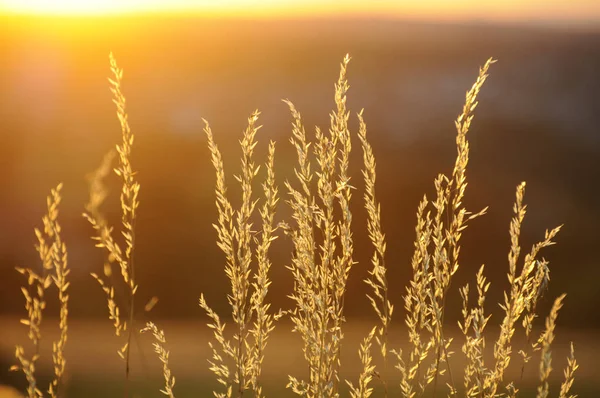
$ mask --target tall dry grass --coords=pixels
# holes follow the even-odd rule
[[[58,221],[59,205],[62,199],[61,195],[62,183],[52,190],[46,201],[47,205],[47,213],[42,217],[43,229],[34,229],[38,242],[35,246],[41,262],[41,272],[33,268],[17,268],[17,271],[27,277],[27,283],[21,290],[25,299],[25,307],[28,317],[19,321],[29,328],[28,337],[31,343],[33,354],[27,355],[23,346],[17,345],[14,352],[18,363],[9,368],[14,371],[22,371],[27,381],[26,396],[30,398],[44,397],[36,378],[36,364],[40,357],[40,349],[42,340],[41,327],[44,309],[46,308],[46,293],[52,286],[56,287],[56,293],[60,308],[59,317],[59,326],[60,330],[59,339],[52,343],[52,357],[54,372],[54,376],[47,389],[48,395],[53,398],[59,397],[63,387],[63,376],[65,371],[66,363],[64,352],[67,341],[68,323],[68,289],[69,285],[68,276],[70,272],[68,266],[66,245],[61,237],[61,227]]]
[[[113,322],[116,336],[120,336],[123,331],[127,334],[125,342],[117,352],[125,363],[126,392],[124,396],[129,396],[130,362],[131,343],[134,331],[135,311],[135,297],[138,286],[136,282],[134,260],[135,238],[135,226],[137,211],[139,204],[138,195],[140,186],[135,177],[135,173],[132,168],[130,157],[134,140],[134,136],[129,126],[126,108],[126,100],[121,88],[122,84],[123,70],[119,68],[111,52],[110,57],[111,72],[113,76],[109,80],[113,97],[113,101],[117,108],[117,116],[121,125],[122,137],[122,143],[116,147],[119,158],[119,167],[114,169],[115,174],[122,179],[122,189],[120,197],[122,214],[121,216],[123,244],[116,241],[113,235],[113,227],[109,226],[99,208],[107,194],[102,184],[101,178],[105,176],[110,166],[110,160],[114,156],[112,152],[106,156],[102,165],[91,177],[90,199],[86,207],[86,211],[83,215],[89,221],[95,232],[94,238],[97,247],[105,250],[107,255],[104,267],[104,277],[94,273],[92,275],[99,283],[107,298],[109,317]],[[124,305],[127,312],[125,320],[115,299],[115,288],[112,277],[112,262],[117,262],[128,296],[127,301]]]
[[[253,180],[258,175],[260,167],[254,163],[253,155],[256,144],[255,137],[260,128],[257,124],[259,113],[255,111],[250,117],[240,142],[242,153],[241,174],[235,177],[242,189],[241,207],[235,211],[227,195],[223,160],[214,139],[209,123],[205,121],[205,129],[213,165],[216,171],[216,188],[218,219],[217,224],[213,224],[218,236],[217,244],[226,257],[225,272],[231,283],[231,292],[226,296],[231,308],[235,331],[231,340],[225,337],[225,326],[218,315],[208,305],[202,294],[199,303],[211,320],[209,327],[213,330],[216,343],[209,343],[213,353],[210,370],[216,375],[218,382],[224,386],[224,392],[219,393],[215,392],[215,397],[243,396],[245,391],[251,390],[256,397],[264,396],[260,380],[262,363],[269,335],[274,328],[274,321],[280,316],[269,312],[270,305],[266,300],[268,289],[271,282],[268,275],[271,264],[268,253],[272,242],[276,239],[274,223],[275,208],[279,200],[274,171],[275,143],[270,142],[266,166],[266,176],[263,185],[263,204],[260,210],[261,230],[260,234],[253,232],[252,218],[259,200],[253,197]],[[251,264],[256,262],[256,270],[252,271]]]
[[[301,339],[307,370],[305,377],[290,374],[287,386],[294,394],[307,397],[338,397],[348,392],[352,397],[391,396],[391,383],[398,383],[402,398],[420,397],[425,394],[487,398],[519,395],[524,370],[539,351],[539,377],[538,398],[549,397],[548,377],[552,369],[552,343],[557,319],[565,294],[556,299],[540,336],[533,336],[537,305],[549,282],[548,262],[539,256],[542,249],[553,244],[560,227],[547,231],[525,256],[521,256],[520,230],[526,213],[524,182],[517,186],[513,218],[509,226],[508,288],[505,292],[498,338],[492,341],[493,359],[486,361],[486,328],[491,316],[485,312],[486,295],[490,287],[483,264],[475,276],[476,301],[472,304],[469,284],[458,288],[463,304],[459,326],[465,340],[460,347],[467,364],[463,373],[452,373],[453,340],[447,337],[446,305],[454,276],[460,269],[461,236],[471,221],[485,214],[486,209],[475,212],[465,209],[469,152],[468,132],[478,103],[477,97],[495,60],[490,59],[483,65],[473,86],[467,91],[462,111],[456,120],[456,157],[451,174],[439,174],[434,181],[434,199],[424,196],[418,206],[411,279],[404,295],[404,320],[410,348],[406,351],[390,349],[388,341],[394,306],[390,300],[386,258],[386,237],[381,225],[382,210],[376,194],[376,159],[367,135],[367,125],[362,111],[357,113],[359,128],[355,136],[350,130],[346,98],[349,87],[347,73],[350,57],[343,58],[334,94],[335,109],[330,113],[330,125],[326,133],[317,127],[312,141],[306,133],[301,114],[290,100],[285,100],[292,118],[291,139],[297,158],[293,179],[284,182],[291,219],[274,224],[280,196],[275,180],[275,142],[270,142],[263,172],[253,156],[257,141],[259,111],[252,113],[241,138],[241,171],[235,178],[241,189],[241,205],[235,209],[227,190],[225,164],[208,121],[204,129],[216,177],[216,243],[224,255],[224,270],[232,288],[226,295],[233,323],[231,332],[201,294],[199,304],[207,314],[214,341],[209,342],[213,355],[207,361],[222,389],[213,393],[217,397],[266,396],[261,382],[262,366],[269,337],[279,317],[288,316]],[[130,349],[136,319],[135,232],[139,188],[130,160],[134,137],[128,123],[125,98],[121,90],[123,73],[111,55],[111,87],[122,132],[122,143],[116,146],[120,164],[114,171],[122,180],[121,202],[123,243],[119,243],[99,209],[107,194],[101,180],[110,172],[113,153],[107,155],[98,170],[91,175],[90,198],[84,215],[95,229],[93,238],[107,254],[103,275],[93,274],[107,297],[109,320],[113,323],[116,335],[124,339],[118,353],[125,363],[125,380],[130,380]],[[44,218],[44,233],[36,230],[42,273],[29,269],[19,269],[28,279],[23,289],[28,317],[21,322],[28,326],[34,354],[26,357],[24,347],[16,347],[17,370],[22,370],[28,382],[27,394],[30,398],[43,396],[35,377],[35,364],[39,357],[40,331],[47,290],[55,284],[60,304],[60,340],[54,344],[55,375],[47,394],[58,398],[65,366],[64,349],[67,338],[68,272],[65,249],[57,219],[61,185],[48,197],[48,213]],[[357,350],[363,367],[355,383],[341,380],[345,293],[349,274],[357,264],[354,257],[353,217],[350,206],[355,188],[350,178],[352,143],[357,139],[362,150],[363,200],[368,217],[366,228],[373,248],[367,283],[370,292],[367,296],[375,314],[375,323]],[[268,300],[271,244],[282,234],[291,240],[294,249],[288,267],[294,281],[290,309],[275,311]],[[170,369],[165,333],[150,321],[142,331],[150,331],[155,338],[154,349],[163,366],[163,394],[174,398],[175,378]],[[578,367],[572,346],[558,397],[571,398],[570,390]],[[122,283],[128,293],[123,303],[116,302],[112,263],[119,267]],[[518,329],[527,337],[528,346],[516,354],[511,342]],[[515,360],[522,371],[520,380],[506,380],[505,372]],[[254,191],[258,176],[263,180],[261,198]],[[124,395],[131,394],[127,382]]]

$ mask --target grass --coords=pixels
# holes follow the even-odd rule
[[[31,342],[34,354],[26,356],[24,346],[16,345],[15,354],[18,363],[9,368],[14,371],[22,371],[27,381],[27,388],[26,393],[29,398],[40,397],[44,396],[38,384],[35,376],[36,364],[40,356],[40,348],[42,336],[41,327],[46,301],[45,293],[52,286],[56,287],[58,300],[60,307],[60,316],[59,320],[60,336],[58,340],[52,343],[52,356],[54,368],[54,377],[48,385],[47,393],[51,397],[58,397],[62,386],[62,380],[66,364],[64,353],[68,333],[68,302],[69,298],[67,292],[69,284],[68,280],[67,251],[65,243],[61,240],[61,228],[58,222],[58,209],[61,199],[62,183],[50,192],[47,201],[47,212],[43,219],[43,230],[35,229],[35,234],[38,240],[36,247],[42,266],[42,274],[30,269],[17,268],[18,272],[27,276],[27,285],[21,289],[24,297],[28,317],[20,322],[29,328],[28,337]]]
[[[262,170],[255,159],[259,112],[251,114],[241,140],[241,172],[234,177],[242,189],[239,208],[228,194],[224,161],[208,121],[204,129],[216,177],[216,241],[225,258],[224,270],[232,289],[225,295],[231,308],[232,325],[229,329],[201,294],[198,303],[207,314],[213,334],[209,367],[215,377],[214,397],[265,397],[267,389],[272,391],[272,381],[264,382],[262,370],[269,338],[280,318],[286,318],[300,337],[306,373],[289,375],[286,392],[307,397],[340,397],[400,396],[406,398],[448,395],[480,398],[529,396],[548,397],[554,333],[564,294],[556,298],[539,337],[533,335],[537,304],[549,281],[548,262],[540,256],[542,249],[553,244],[560,227],[546,231],[544,238],[522,257],[519,236],[526,212],[524,182],[517,186],[513,218],[509,227],[508,286],[501,306],[504,312],[490,357],[486,327],[490,319],[485,310],[486,295],[490,287],[483,264],[475,275],[474,304],[469,284],[457,288],[463,300],[462,318],[458,323],[464,341],[459,346],[466,364],[463,372],[452,372],[454,341],[447,336],[446,301],[455,275],[460,269],[461,237],[470,222],[486,213],[486,209],[475,212],[465,209],[469,155],[468,133],[479,94],[495,61],[490,58],[479,71],[475,84],[467,91],[463,108],[456,121],[456,159],[451,173],[436,176],[433,199],[424,196],[417,208],[412,276],[404,295],[404,319],[409,345],[404,351],[391,349],[389,339],[394,307],[389,297],[390,283],[386,276],[386,236],[382,227],[382,210],[376,195],[376,157],[369,142],[363,110],[356,114],[360,126],[355,138],[349,127],[350,112],[346,105],[350,56],[343,58],[334,94],[335,108],[331,113],[328,132],[316,128],[313,141],[306,132],[301,115],[292,102],[285,100],[291,114],[291,142],[298,157],[293,176],[285,181],[286,205],[291,213],[291,218],[275,222],[281,196],[276,182],[275,143],[271,141]],[[128,122],[122,83],[123,73],[111,53],[111,89],[122,131],[122,142],[116,148],[120,165],[113,170],[122,180],[120,237],[99,210],[108,193],[101,182],[110,171],[115,152],[110,152],[90,178],[90,199],[83,214],[93,227],[93,240],[107,254],[102,275],[92,274],[107,298],[108,316],[122,347],[116,352],[123,361],[123,388],[112,391],[109,395],[135,396],[145,388],[131,381],[130,345],[141,325],[136,325],[140,306],[136,302],[135,229],[140,187],[130,159],[135,137]],[[45,391],[52,397],[66,396],[63,379],[66,363],[64,349],[67,341],[68,285],[67,249],[60,237],[58,211],[61,184],[49,196],[43,232],[36,230],[42,273],[29,269],[18,269],[28,279],[23,291],[28,317],[21,322],[28,326],[33,353],[27,356],[22,346],[15,347],[17,364],[11,369],[22,371],[28,384],[25,394],[30,398],[45,396],[35,376],[40,349],[42,316],[50,288],[55,287],[60,309],[60,339],[53,343],[54,376]],[[352,144],[357,138],[363,154],[363,199],[368,218],[366,226],[372,245],[367,297],[374,311],[374,325],[357,348],[362,368],[353,381],[344,379],[342,349],[346,321],[344,311],[347,280],[354,266],[363,266],[354,261],[354,227],[350,203],[360,182],[350,180]],[[268,300],[271,262],[269,254],[274,241],[280,237],[291,240],[293,250],[288,268],[294,281],[290,309],[274,310]],[[161,363],[164,385],[159,392],[172,398],[178,394],[164,331],[149,321],[141,331],[150,331],[155,339],[154,350]],[[578,367],[572,344],[558,398],[572,398],[570,391]],[[539,353],[539,384],[534,393],[526,391],[523,375],[535,353]],[[517,329],[526,336],[527,345],[517,352],[512,342]],[[504,373],[510,365],[519,367],[521,378],[507,380]],[[257,178],[262,178],[262,195],[254,193]],[[113,263],[117,266],[119,277],[113,273]],[[209,391],[196,391],[205,397]],[[76,396],[74,387],[67,391]]]

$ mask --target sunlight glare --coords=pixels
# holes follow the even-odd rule
[[[600,0],[574,0],[559,2],[550,2],[544,0],[372,0],[368,3],[363,0],[127,0],[0,0],[0,13],[38,15],[106,15],[140,13],[215,16],[232,16],[253,17],[334,15],[370,15],[428,18],[447,20],[455,19],[514,20],[560,19],[581,20],[600,19]]]
[[[74,15],[83,14],[87,15],[108,14],[134,12],[146,7],[149,2],[146,0],[130,0],[126,1],[112,0],[18,0],[14,1],[2,1],[4,9],[7,9],[17,13],[33,14],[60,15]]]

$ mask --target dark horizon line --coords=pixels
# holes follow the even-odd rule
[[[505,20],[486,18],[466,18],[444,19],[400,16],[379,14],[361,15],[352,14],[344,15],[309,15],[293,16],[289,15],[275,16],[261,16],[223,15],[218,16],[195,13],[161,12],[137,12],[93,15],[43,14],[33,14],[0,12],[0,20],[27,21],[51,22],[56,21],[64,22],[115,21],[127,21],[131,20],[146,21],[163,21],[167,20],[186,21],[203,21],[215,24],[226,23],[264,23],[269,24],[292,23],[377,23],[400,24],[411,26],[478,27],[512,29],[526,29],[545,30],[553,32],[566,31],[572,33],[600,33],[600,19],[577,20],[540,19],[536,20],[509,19]]]

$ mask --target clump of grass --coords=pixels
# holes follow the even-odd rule
[[[417,209],[417,220],[415,250],[412,261],[413,277],[405,295],[406,323],[412,348],[405,360],[401,352],[391,351],[396,354],[401,375],[400,387],[404,397],[409,398],[422,395],[428,386],[433,383],[433,396],[436,396],[439,378],[448,372],[448,396],[458,395],[458,388],[453,378],[449,361],[451,340],[444,337],[444,317],[447,297],[453,276],[459,269],[460,238],[469,221],[484,214],[488,208],[474,214],[468,212],[462,204],[467,186],[466,173],[469,157],[469,145],[466,137],[477,105],[477,96],[487,78],[489,68],[495,61],[490,58],[480,70],[477,80],[467,93],[462,113],[455,122],[457,133],[457,158],[450,178],[442,174],[435,179],[436,199],[432,202],[433,210],[427,211],[428,201],[425,196]],[[525,258],[521,274],[517,276],[517,263],[520,250],[519,239],[520,229],[525,213],[523,202],[525,183],[521,183],[517,189],[517,200],[514,207],[515,215],[510,227],[511,245],[508,277],[510,289],[502,306],[505,312],[499,336],[494,347],[495,364],[487,369],[483,358],[485,347],[484,330],[491,317],[484,312],[485,297],[490,285],[483,274],[484,265],[477,274],[477,304],[473,309],[468,306],[469,285],[459,289],[463,302],[463,321],[458,323],[465,337],[462,350],[468,360],[464,375],[464,394],[469,397],[495,397],[511,357],[511,341],[516,323],[520,318],[529,344],[537,304],[550,279],[547,260],[537,258],[541,249],[551,245],[560,227],[547,232],[543,241],[535,245]],[[384,396],[388,394],[386,378],[377,371],[370,353],[372,340],[375,335],[380,347],[385,375],[387,331],[393,309],[387,297],[387,287],[385,259],[385,237],[381,229],[380,209],[375,196],[375,158],[366,137],[366,126],[361,111],[358,115],[360,128],[359,136],[363,149],[365,192],[364,197],[368,218],[367,230],[374,249],[370,278],[366,281],[373,289],[374,297],[367,295],[381,323],[365,339],[359,351],[363,367],[357,389],[350,383],[352,397],[369,397],[373,391],[369,384],[375,375],[383,382]],[[555,321],[564,298],[563,294],[556,301],[546,322],[546,330],[532,347],[534,351],[541,350],[540,377],[541,381],[537,396],[543,398],[548,395],[548,379],[551,369],[550,346],[554,336]],[[573,374],[577,367],[572,351],[560,394],[566,396],[573,382]],[[518,390],[512,382],[505,385],[509,396],[516,397]],[[519,352],[523,358],[521,378],[530,356],[523,350]],[[440,367],[445,362],[446,369]]]
[[[22,319],[21,323],[29,327],[28,337],[33,346],[34,354],[27,358],[23,345],[16,345],[15,356],[19,363],[10,368],[14,371],[21,370],[24,374],[28,383],[26,393],[29,398],[43,397],[43,393],[38,386],[35,374],[36,364],[40,357],[41,335],[41,325],[43,317],[43,312],[46,307],[46,291],[53,283],[57,288],[57,294],[60,307],[59,318],[59,324],[60,332],[58,341],[53,342],[53,358],[54,376],[48,388],[48,394],[54,398],[59,397],[66,365],[64,350],[67,342],[68,324],[68,289],[69,285],[68,278],[70,271],[68,267],[66,246],[61,237],[61,227],[58,221],[58,210],[61,199],[62,183],[50,192],[47,198],[47,212],[43,218],[43,230],[34,229],[37,240],[36,249],[42,264],[42,272],[38,273],[33,268],[17,268],[18,272],[27,276],[27,287],[20,288],[25,298],[25,305],[28,315],[27,319]]]
[[[529,253],[525,256],[523,266],[519,275],[517,275],[517,264],[520,251],[519,237],[522,222],[526,212],[526,207],[523,203],[525,184],[524,182],[517,187],[516,200],[514,207],[515,216],[511,222],[510,232],[511,240],[511,249],[509,255],[509,269],[508,278],[510,291],[504,293],[505,301],[501,306],[505,314],[500,326],[500,334],[494,346],[494,353],[495,363],[491,369],[487,370],[482,382],[483,388],[487,396],[494,396],[503,380],[505,370],[509,365],[512,351],[511,340],[514,334],[516,322],[525,314],[523,325],[527,336],[530,332],[530,325],[533,319],[530,312],[546,287],[548,280],[548,273],[547,262],[538,260],[537,257],[541,249],[554,244],[553,238],[557,235],[561,227],[546,231],[544,240],[534,245]],[[507,387],[511,395],[516,394],[514,383],[509,383]],[[550,316],[556,316],[560,306],[554,306]],[[548,350],[552,340],[548,339],[546,342]],[[527,360],[528,354],[520,354]]]
[[[214,372],[218,380],[225,388],[225,393],[213,393],[218,397],[242,397],[248,389],[257,397],[263,396],[260,378],[265,349],[269,335],[274,328],[274,321],[281,315],[269,313],[270,305],[265,299],[271,282],[268,275],[271,264],[268,254],[271,244],[276,238],[275,234],[274,218],[278,197],[274,169],[275,143],[271,142],[268,149],[268,157],[266,167],[266,179],[263,185],[264,201],[260,213],[262,228],[260,236],[252,230],[253,225],[252,218],[259,200],[253,197],[253,182],[261,167],[255,165],[253,158],[254,149],[256,145],[255,136],[260,128],[257,124],[259,114],[257,110],[251,116],[240,143],[242,151],[241,175],[235,177],[241,186],[242,192],[241,204],[239,210],[234,210],[228,197],[225,179],[224,163],[220,152],[215,142],[209,123],[205,121],[205,130],[216,176],[216,203],[218,215],[217,224],[213,224],[218,236],[218,245],[225,255],[226,261],[225,272],[231,283],[231,292],[226,296],[232,309],[232,315],[235,328],[233,342],[225,337],[225,325],[207,303],[202,294],[199,303],[211,320],[209,327],[213,329],[216,343],[208,342],[213,352],[210,369]],[[251,270],[254,257],[257,264],[255,273]]]
[[[439,369],[444,361],[450,374],[448,349],[452,340],[445,338],[443,328],[446,299],[453,276],[459,268],[460,238],[469,221],[485,213],[486,209],[474,214],[467,211],[462,204],[466,186],[466,172],[469,156],[469,148],[466,136],[473,117],[472,113],[477,105],[477,95],[486,79],[489,66],[494,62],[491,58],[480,71],[478,78],[472,88],[467,93],[462,113],[455,122],[457,133],[457,157],[450,177],[441,174],[435,179],[436,199],[432,204],[435,212],[432,219],[430,210],[425,214],[429,202],[425,196],[418,208],[415,248],[412,262],[413,278],[405,296],[406,323],[412,348],[406,361],[401,352],[392,351],[399,360],[397,367],[401,374],[401,388],[403,396],[410,397],[423,393],[426,387],[433,382],[433,396],[436,394],[438,376],[444,375],[445,369]],[[386,380],[387,366],[387,335],[394,307],[388,299],[388,282],[386,277],[385,252],[386,248],[385,237],[382,231],[380,208],[375,196],[376,164],[373,151],[367,139],[367,128],[361,111],[358,115],[359,123],[359,137],[363,151],[363,175],[365,183],[364,199],[368,217],[367,231],[374,248],[370,278],[365,281],[373,290],[373,296],[367,296],[380,321],[376,337],[383,361],[383,374],[376,372],[371,364],[372,359],[365,348],[373,337],[374,331],[366,339],[360,353],[363,364],[363,372],[360,377],[361,384],[371,380],[370,375],[377,375],[383,384],[385,397],[388,393]],[[365,387],[356,389],[349,383],[356,396],[369,397],[373,391]],[[451,374],[450,395],[456,394]],[[435,356],[426,368],[422,369],[430,355]],[[428,333],[429,340],[423,340]]]
[[[122,332],[127,332],[126,342],[118,351],[118,355],[125,361],[126,393],[128,397],[128,391],[130,374],[130,350],[131,342],[134,331],[135,297],[138,286],[135,277],[134,257],[135,239],[135,225],[137,210],[139,204],[138,195],[140,186],[135,177],[130,158],[134,137],[129,125],[126,110],[126,100],[121,90],[123,70],[119,68],[111,52],[110,62],[113,78],[109,80],[122,132],[122,144],[115,146],[119,157],[119,167],[113,170],[123,181],[120,198],[122,214],[121,219],[125,250],[113,237],[113,227],[109,226],[99,209],[107,194],[101,179],[106,176],[110,167],[110,162],[114,154],[110,153],[106,156],[102,165],[91,177],[90,192],[90,198],[83,215],[90,222],[96,233],[92,238],[97,242],[95,247],[104,248],[107,254],[107,261],[104,267],[104,277],[91,273],[106,294],[109,312],[109,318],[113,321],[116,336],[120,336]],[[128,319],[124,320],[115,298],[115,288],[110,279],[112,272],[111,265],[113,261],[117,263],[120,269],[123,282],[126,288],[128,298],[126,306]]]
[[[335,89],[335,109],[331,114],[328,134],[316,128],[314,143],[308,140],[300,114],[291,101],[285,100],[293,118],[291,142],[296,151],[295,182],[285,181],[292,220],[275,225],[275,212],[280,197],[275,182],[275,142],[269,143],[262,203],[259,209],[260,231],[253,230],[258,204],[252,189],[260,168],[254,161],[259,112],[253,112],[241,139],[241,174],[235,177],[242,189],[241,206],[235,210],[228,196],[223,160],[207,121],[204,129],[216,174],[217,244],[225,256],[225,273],[232,287],[226,298],[231,307],[234,326],[233,339],[226,338],[225,325],[201,295],[199,303],[208,315],[216,343],[209,342],[213,354],[210,368],[225,391],[213,393],[217,397],[265,396],[260,382],[266,345],[276,320],[286,312],[302,339],[304,357],[309,368],[306,381],[290,375],[288,386],[295,394],[311,398],[338,397],[342,394],[339,381],[343,335],[345,290],[350,271],[355,264],[350,205],[353,187],[350,183],[350,159],[352,144],[346,98],[349,87],[346,77],[350,56],[344,57]],[[431,201],[425,196],[418,205],[411,279],[404,296],[405,319],[410,345],[408,352],[389,350],[388,339],[394,307],[390,300],[386,261],[386,240],[381,221],[381,208],[376,196],[376,163],[362,111],[358,113],[358,137],[363,151],[364,205],[367,212],[367,231],[373,247],[369,277],[365,280],[371,291],[367,296],[378,320],[358,349],[362,367],[357,386],[347,381],[352,398],[369,398],[377,390],[372,381],[379,380],[384,397],[389,395],[388,354],[394,354],[398,361],[400,395],[405,398],[422,397],[430,388],[435,398],[445,377],[448,396],[462,395],[476,398],[517,397],[525,368],[535,351],[540,353],[538,398],[548,398],[552,359],[551,350],[556,322],[565,294],[555,300],[540,337],[531,342],[537,305],[549,281],[549,263],[539,255],[543,248],[553,245],[561,226],[546,232],[544,239],[532,247],[519,268],[521,227],[526,213],[524,182],[517,186],[510,229],[508,287],[501,305],[504,312],[493,348],[493,364],[483,361],[486,348],[485,330],[490,318],[484,307],[490,285],[481,266],[476,274],[476,305],[469,306],[470,285],[458,289],[462,299],[462,320],[458,323],[465,340],[461,347],[467,361],[461,387],[452,375],[450,362],[452,340],[444,334],[446,303],[454,275],[460,268],[460,239],[469,222],[485,213],[487,208],[472,214],[463,204],[467,183],[466,174],[469,158],[468,134],[479,93],[495,60],[489,59],[480,70],[477,79],[466,95],[462,112],[455,122],[457,155],[451,175],[439,174],[434,182],[435,199]],[[128,125],[125,98],[121,91],[122,72],[111,53],[112,89],[122,132],[122,143],[116,147],[120,166],[113,171],[122,179],[121,203],[123,247],[113,237],[113,231],[99,209],[108,194],[102,180],[109,174],[115,153],[109,151],[100,167],[91,175],[90,197],[84,215],[94,228],[97,246],[107,251],[103,277],[92,274],[106,294],[110,319],[118,336],[127,331],[126,341],[118,353],[125,363],[126,397],[129,393],[130,350],[135,314],[136,281],[133,257],[139,187],[130,160],[134,137]],[[11,368],[23,371],[28,383],[28,398],[43,397],[35,378],[36,363],[39,358],[42,316],[46,303],[46,291],[53,283],[57,286],[60,305],[60,339],[53,344],[54,377],[47,391],[51,397],[59,397],[65,368],[64,348],[67,340],[68,286],[67,252],[57,220],[61,184],[50,194],[43,232],[36,229],[42,274],[30,269],[17,269],[27,277],[27,287],[22,288],[29,318],[20,321],[28,326],[34,354],[27,358],[23,346],[17,346],[15,355],[19,363]],[[294,249],[289,267],[294,280],[291,311],[272,313],[266,297],[271,284],[269,252],[279,227],[291,237]],[[154,349],[163,365],[164,394],[172,398],[175,379],[171,372],[164,332],[150,321],[141,332],[151,331],[155,339]],[[505,373],[514,355],[511,342],[520,320],[528,345],[517,354],[522,358],[520,381],[505,381]],[[127,295],[127,320],[121,315],[112,278],[112,264],[117,263]],[[559,397],[568,398],[578,366],[572,345]],[[381,363],[373,357],[374,341],[378,347]]]
[[[126,110],[126,100],[121,90],[123,70],[119,68],[111,52],[110,62],[113,79],[109,78],[113,100],[117,108],[117,116],[121,125],[122,143],[116,146],[116,152],[119,156],[119,167],[112,171],[123,180],[120,198],[122,214],[121,214],[125,251],[112,237],[113,227],[109,226],[99,208],[106,198],[108,193],[103,181],[111,171],[111,164],[116,154],[112,149],[107,153],[98,169],[89,175],[90,189],[90,198],[85,207],[86,211],[83,215],[91,224],[97,234],[91,238],[98,242],[95,247],[106,248],[107,258],[104,265],[104,278],[93,272],[92,277],[98,282],[106,295],[110,319],[113,323],[116,336],[120,337],[122,332],[127,332],[126,343],[116,352],[125,363],[125,377],[126,381],[125,396],[129,396],[130,362],[130,347],[134,332],[135,310],[135,297],[138,286],[135,280],[134,254],[135,242],[135,222],[139,204],[138,195],[140,186],[136,179],[130,160],[134,137],[129,125]],[[163,331],[158,329],[154,323],[148,322],[141,332],[152,331],[155,338],[154,349],[162,363],[165,380],[165,388],[161,392],[172,398],[175,379],[168,366],[169,352],[164,348],[165,340]],[[128,319],[123,319],[116,298],[116,290],[112,276],[112,262],[117,262],[128,297],[127,303]],[[150,311],[159,300],[154,296],[144,307],[145,312]]]
[[[290,296],[296,306],[289,313],[294,326],[293,331],[300,333],[303,341],[303,352],[309,368],[309,378],[306,382],[290,375],[288,385],[296,394],[309,397],[336,396],[339,392],[340,349],[343,337],[342,326],[344,322],[344,298],[348,276],[353,264],[353,238],[351,230],[352,216],[350,210],[351,190],[349,172],[349,163],[351,151],[351,137],[348,125],[349,114],[346,108],[346,94],[349,88],[346,72],[350,57],[346,56],[341,64],[340,74],[335,87],[335,100],[336,108],[330,115],[330,127],[327,135],[317,128],[314,151],[318,170],[313,173],[311,162],[311,144],[307,139],[300,114],[290,101],[286,101],[292,113],[293,123],[291,143],[297,151],[298,165],[295,171],[298,187],[286,182],[293,221],[289,231],[294,247],[294,253],[289,267],[294,279],[294,291]],[[316,193],[314,193],[313,178],[316,174]]]
[[[401,374],[401,387],[404,397],[411,397],[418,393],[422,394],[429,384],[433,383],[433,396],[437,393],[438,379],[448,371],[450,380],[449,384],[451,397],[457,393],[449,363],[451,339],[446,339],[444,333],[445,305],[452,278],[459,268],[460,240],[468,222],[484,214],[487,208],[474,214],[466,210],[462,203],[467,185],[466,174],[469,158],[469,147],[467,135],[477,103],[477,96],[487,78],[487,73],[494,60],[490,58],[480,70],[478,77],[470,90],[466,94],[463,110],[455,122],[457,155],[452,173],[449,177],[440,173],[434,183],[437,198],[431,203],[425,196],[417,209],[417,223],[415,249],[412,261],[413,277],[405,295],[406,322],[409,332],[409,340],[412,347],[407,360],[403,359],[401,352],[395,352],[399,362],[397,366]],[[434,210],[426,210],[430,203]],[[444,362],[447,368],[441,368]]]

